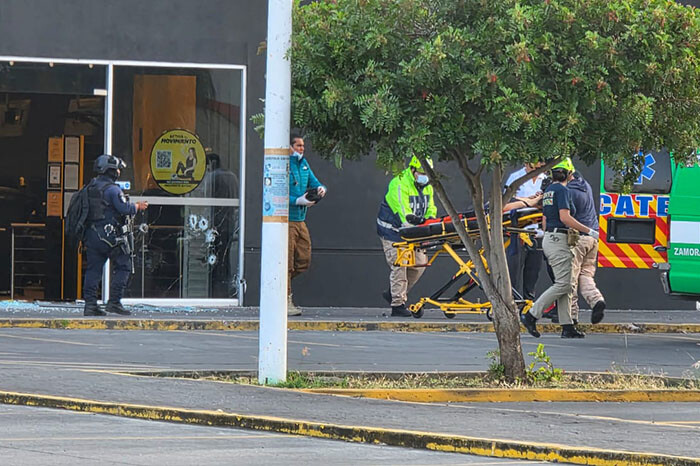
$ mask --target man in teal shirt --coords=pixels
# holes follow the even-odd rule
[[[304,155],[304,139],[297,135],[292,135],[290,139],[289,195],[289,228],[288,251],[288,315],[295,316],[301,315],[301,309],[294,305],[292,298],[291,282],[293,278],[309,269],[311,257],[311,240],[305,221],[307,210],[325,196],[327,189],[317,179]]]
[[[419,160],[414,156],[406,169],[401,172],[390,181],[386,194],[380,206],[377,221],[377,232],[380,237],[386,260],[391,270],[390,275],[390,290],[384,292],[384,298],[390,302],[392,310],[391,316],[400,317],[410,316],[411,312],[405,306],[408,291],[414,286],[424,272],[425,267],[399,267],[394,265],[397,258],[397,252],[392,244],[401,240],[399,233],[399,227],[423,223],[427,218],[436,218],[437,210],[434,202],[433,187],[428,184],[429,180],[423,169]],[[427,257],[423,251],[416,250],[416,262],[423,264],[427,262]],[[426,160],[432,167],[432,160]]]

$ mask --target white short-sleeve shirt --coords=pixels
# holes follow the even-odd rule
[[[545,175],[540,173],[536,178],[525,181],[518,189],[515,194],[515,197],[526,198],[534,195],[541,190],[541,185]],[[525,167],[524,167],[519,170],[511,174],[506,181],[505,186],[509,186],[517,179],[527,174]]]

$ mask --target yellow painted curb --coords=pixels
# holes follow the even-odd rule
[[[189,330],[247,331],[256,331],[260,328],[257,320],[187,320],[159,319],[67,318],[1,318],[0,328],[40,328],[86,330],[137,330],[160,331]],[[487,333],[495,331],[491,322],[480,323],[458,322],[384,321],[323,321],[289,320],[288,329],[292,331],[326,331],[333,332],[356,331],[433,332],[464,332]],[[700,324],[663,324],[659,323],[637,324],[604,323],[595,325],[580,324],[579,328],[588,333],[608,333],[612,334],[637,333],[700,333]],[[542,333],[560,333],[562,328],[557,324],[544,324],[537,326]]]
[[[399,401],[431,403],[462,402],[700,402],[700,390],[581,390],[559,389],[351,389],[317,388],[299,390],[310,393]]]
[[[525,442],[501,439],[492,439],[426,432],[361,426],[349,426],[266,416],[245,415],[212,411],[106,402],[44,395],[9,392],[0,392],[0,403],[16,405],[37,406],[134,418],[223,427],[233,427],[301,435],[318,438],[340,440],[359,443],[380,444],[493,457],[605,466],[620,465],[661,466],[673,465],[682,466],[700,466],[700,458],[684,457],[660,454],[609,450],[532,442]]]

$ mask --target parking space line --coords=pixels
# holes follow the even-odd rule
[[[6,437],[0,438],[0,442],[24,442],[41,441],[42,443],[54,441],[90,441],[121,440],[138,441],[161,440],[220,440],[243,439],[257,439],[287,437],[298,437],[290,434],[281,434],[275,433],[273,434],[250,434],[230,435],[232,434],[214,436],[196,435],[149,436],[105,436],[83,437],[20,437],[16,438],[10,437]]]
[[[30,337],[15,335],[9,335],[4,333],[0,333],[0,337],[8,338],[12,338],[26,340],[40,341],[44,342],[66,344],[80,346],[103,346],[105,345],[92,344],[88,343],[74,342],[62,340],[42,338],[36,337]]]
[[[579,419],[599,420],[606,421],[632,424],[656,426],[666,426],[692,430],[700,430],[700,426],[688,425],[673,425],[674,421],[669,421],[663,422],[628,419],[606,416],[589,415],[583,414],[558,412],[554,411],[543,411],[535,409],[493,408],[460,405],[454,404],[448,405],[453,408],[468,409],[484,409],[496,411],[503,411],[530,414],[538,414],[551,415],[565,417],[571,417]]]
[[[214,333],[210,331],[185,331],[179,330],[175,332],[203,335],[208,336],[214,336],[252,340],[258,340],[257,336],[238,335],[225,333]],[[290,339],[289,338],[288,343],[295,344],[309,345],[318,346],[340,348],[340,347],[347,348],[365,349],[370,347],[366,346],[345,345],[310,342],[301,341]]]

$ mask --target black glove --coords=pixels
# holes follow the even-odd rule
[[[421,216],[417,216],[413,214],[409,214],[407,215],[406,216],[406,221],[411,224],[414,225],[419,225],[425,222],[425,218]]]
[[[321,197],[318,192],[318,188],[311,188],[306,191],[305,196],[309,201],[317,203],[322,199],[322,195]]]

